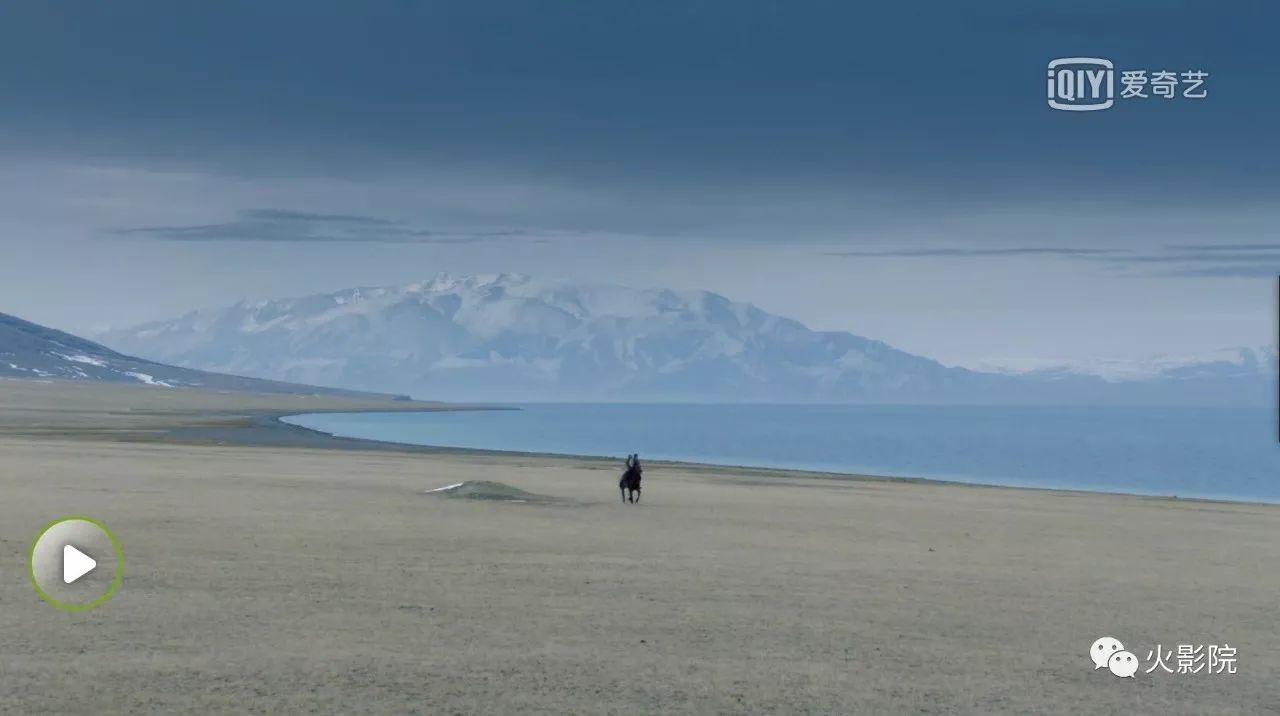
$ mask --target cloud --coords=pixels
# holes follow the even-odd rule
[[[1239,243],[1237,244],[1192,244],[1174,245],[1167,248],[1178,250],[1216,252],[1263,251],[1269,251],[1280,252],[1280,244],[1254,243]]]
[[[399,221],[371,216],[315,213],[282,209],[265,208],[240,211],[232,221],[205,224],[125,227],[109,229],[110,234],[121,236],[140,236],[168,241],[191,242],[226,241],[317,243],[343,242],[441,244],[473,243],[485,240],[523,236],[528,232],[520,230],[437,230],[420,228]]]
[[[1049,256],[1095,262],[1107,268],[1120,270],[1141,266],[1166,266],[1153,274],[1159,276],[1187,278],[1273,278],[1280,275],[1280,245],[1260,243],[1238,243],[1234,244],[1188,244],[1167,246],[1157,252],[1140,253],[1126,249],[1055,247],[953,248],[920,248],[912,249],[830,252],[832,256],[867,258],[990,258],[1032,256]],[[1149,276],[1153,273],[1133,273],[1134,276]]]
[[[278,209],[254,209],[241,212],[242,216],[250,218],[271,221],[290,221],[323,222],[378,226],[397,226],[399,222],[374,217],[342,214],[327,214]]]
[[[1234,244],[1188,244],[1167,246],[1168,253],[1156,254],[1139,254],[1110,258],[1111,265],[1117,267],[1145,265],[1168,267],[1154,275],[1187,278],[1273,278],[1280,274],[1280,245],[1257,243],[1238,243]]]
[[[1226,265],[1181,269],[1160,274],[1165,276],[1195,278],[1260,278],[1275,279],[1280,276],[1280,264],[1274,264],[1269,266],[1259,265]]]
[[[1100,256],[1114,254],[1122,250],[1116,249],[1093,248],[1044,247],[1011,247],[1007,248],[972,249],[954,248],[934,248],[891,250],[830,252],[832,256],[877,258],[892,257],[920,258],[925,257],[999,257],[1044,255],[1067,256]]]
[[[1206,251],[1206,252],[1122,255],[1107,258],[1107,262],[1121,264],[1198,264],[1231,263],[1280,262],[1280,254],[1260,252],[1220,252]]]

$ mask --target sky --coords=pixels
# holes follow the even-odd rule
[[[1194,353],[1274,343],[1280,251],[1280,140],[1276,132],[1280,59],[1272,38],[1280,13],[1265,3],[1088,2],[918,2],[876,7],[825,0],[671,0],[660,2],[569,0],[150,2],[73,1],[6,5],[0,25],[0,311],[82,334],[232,302],[414,281],[437,274],[509,271],[633,285],[708,289],[824,329],[851,331],[954,364],[977,366]],[[1128,98],[1101,112],[1061,112],[1046,106],[1047,61],[1072,56],[1107,57],[1119,70],[1207,71],[1205,98]]]

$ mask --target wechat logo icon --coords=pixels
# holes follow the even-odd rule
[[[1097,639],[1090,647],[1090,656],[1096,669],[1107,668],[1113,675],[1123,678],[1132,678],[1139,668],[1139,662],[1137,658],[1132,652],[1125,650],[1124,645],[1117,639],[1108,636]]]

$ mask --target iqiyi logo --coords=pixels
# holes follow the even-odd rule
[[[1052,59],[1047,65],[1047,103],[1052,109],[1079,112],[1101,110],[1111,108],[1116,100],[1159,98],[1169,100],[1179,97],[1189,99],[1203,99],[1208,96],[1205,83],[1210,73],[1198,69],[1179,72],[1165,69],[1157,70],[1124,70],[1119,72],[1120,93],[1116,96],[1117,72],[1112,62],[1108,59],[1084,57]]]
[[[1047,89],[1048,105],[1053,109],[1071,111],[1092,111],[1110,108],[1114,103],[1114,64],[1109,60],[1098,58],[1074,57],[1056,59],[1049,62],[1047,72]]]

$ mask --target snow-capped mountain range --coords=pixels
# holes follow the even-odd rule
[[[103,342],[124,352],[186,367],[279,380],[384,392],[409,393],[418,398],[502,401],[537,400],[708,400],[940,402],[1039,402],[1046,401],[1233,402],[1263,384],[1264,372],[1177,381],[1160,376],[1126,385],[1054,370],[1018,376],[950,367],[850,333],[814,331],[797,322],[706,291],[647,290],[600,284],[576,284],[509,274],[458,277],[442,274],[430,280],[397,287],[358,288],[300,298],[247,302],[99,335]]]
[[[86,339],[0,313],[0,379],[68,380],[139,384],[162,388],[195,387],[213,390],[301,395],[334,394],[386,398],[392,396],[370,396],[364,393],[214,373],[169,365],[124,355]]]

